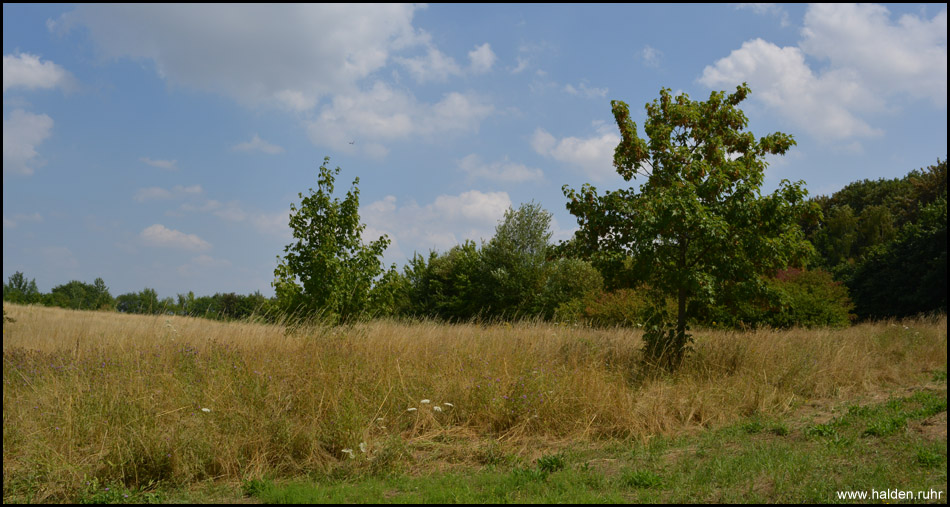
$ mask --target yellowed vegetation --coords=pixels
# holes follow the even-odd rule
[[[35,500],[66,498],[92,478],[141,486],[155,481],[179,485],[210,478],[237,480],[264,476],[324,473],[343,462],[383,467],[412,462],[414,450],[430,445],[443,445],[447,459],[484,459],[486,442],[514,443],[646,439],[730,423],[746,415],[785,415],[804,401],[817,398],[841,399],[921,382],[922,375],[947,368],[947,318],[866,324],[843,330],[694,331],[696,348],[676,375],[657,375],[640,367],[641,333],[627,329],[600,330],[535,323],[490,326],[378,321],[344,328],[309,327],[294,330],[278,325],[220,322],[172,316],[138,316],[4,304],[5,313],[16,321],[4,323],[3,452],[4,488],[36,488]]]

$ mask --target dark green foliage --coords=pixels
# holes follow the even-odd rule
[[[767,326],[775,328],[802,327],[847,327],[855,317],[851,312],[854,308],[847,288],[843,283],[835,281],[830,273],[823,270],[805,270],[792,268],[780,271],[773,277],[763,279],[767,289],[758,297],[751,299],[732,298],[719,300],[717,304],[699,309],[697,322],[714,327],[729,328],[742,328]]]
[[[35,278],[28,281],[22,272],[17,271],[9,277],[9,283],[3,285],[3,300],[14,303],[23,304],[31,304],[40,302],[42,296],[38,290],[36,285]]]
[[[483,319],[553,318],[560,305],[600,290],[602,283],[601,275],[587,261],[565,258],[548,258],[551,252],[549,227],[551,215],[536,203],[522,204],[516,211],[510,207],[497,227],[494,237],[480,249],[473,241],[467,241],[442,254],[432,251],[427,258],[417,254],[405,269],[405,293],[408,304],[402,311],[407,315],[437,318],[453,322]]]
[[[859,317],[866,318],[904,317],[924,312],[946,312],[947,306],[947,202],[945,197],[935,201],[921,210],[918,222],[906,225],[896,239],[871,251],[847,281],[856,304]]]
[[[473,241],[467,241],[461,245],[457,245],[444,254],[439,254],[434,251],[430,252],[428,259],[416,254],[405,269],[406,288],[407,298],[409,302],[405,312],[410,315],[443,319],[451,322],[466,321],[475,317],[481,311],[480,300],[483,290],[480,282],[481,264],[481,253]]]
[[[72,309],[92,310],[97,309],[107,309],[113,307],[114,301],[102,278],[97,278],[93,284],[87,284],[76,280],[54,287],[50,294],[44,296],[44,303],[48,306],[55,306]]]
[[[814,227],[803,224],[818,253],[817,261],[848,286],[856,306],[854,311],[860,319],[899,317],[937,311],[946,311],[946,220],[947,162],[938,160],[937,164],[924,169],[912,171],[902,178],[857,181],[830,196],[821,196],[813,200],[824,210],[824,219]]]
[[[160,302],[156,291],[150,288],[146,288],[138,293],[129,293],[120,295],[116,299],[116,310],[125,313],[148,314],[160,314],[169,311],[164,308]]]
[[[365,227],[359,220],[359,178],[354,179],[352,187],[343,199],[333,198],[335,176],[339,174],[340,168],[328,170],[329,156],[319,170],[318,190],[309,189],[309,196],[297,195],[302,199],[300,205],[291,204],[290,225],[295,241],[285,247],[285,257],[279,257],[273,284],[279,305],[284,311],[304,317],[317,317],[329,322],[347,322],[364,316],[370,308],[374,283],[384,273],[380,259],[390,241],[385,235],[365,245],[361,237]]]

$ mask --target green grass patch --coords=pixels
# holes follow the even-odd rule
[[[251,481],[244,492],[266,503],[601,503],[681,502],[690,503],[804,502],[827,503],[849,501],[838,497],[838,491],[939,491],[946,499],[946,440],[929,441],[909,430],[909,422],[922,420],[946,409],[946,392],[922,391],[873,405],[843,407],[838,417],[821,424],[751,417],[736,424],[687,437],[651,439],[648,443],[618,442],[597,448],[581,446],[554,454],[545,454],[526,467],[493,443],[481,448],[490,459],[480,468],[428,475],[352,476],[346,479],[285,482]]]

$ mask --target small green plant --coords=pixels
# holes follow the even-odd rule
[[[647,470],[628,470],[620,477],[620,483],[627,487],[639,489],[646,489],[658,487],[662,485],[663,481],[659,475]]]
[[[755,420],[744,423],[741,427],[743,431],[749,434],[756,434],[761,432],[765,429],[765,425],[761,421]]]
[[[928,468],[936,468],[946,461],[946,456],[940,453],[940,446],[933,445],[928,447],[922,447],[918,449],[916,456],[917,463],[923,467]]]
[[[899,415],[886,416],[871,422],[861,436],[869,436],[882,437],[894,434],[906,427],[906,417]]]
[[[824,438],[837,436],[838,433],[833,422],[832,423],[818,424],[805,428],[804,433],[806,436],[815,438],[819,437]]]
[[[559,453],[552,455],[546,455],[537,459],[537,469],[544,473],[553,473],[565,468],[566,462],[563,453]]]

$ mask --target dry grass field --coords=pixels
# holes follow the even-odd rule
[[[184,485],[210,479],[235,482],[258,477],[294,477],[330,473],[342,463],[357,463],[369,469],[443,469],[490,460],[495,443],[530,457],[568,442],[647,441],[656,436],[675,436],[726,425],[749,416],[779,417],[801,409],[815,400],[844,400],[913,385],[947,368],[947,318],[857,325],[845,330],[764,330],[736,332],[694,330],[694,351],[677,374],[656,374],[640,367],[641,333],[628,329],[594,329],[538,323],[487,326],[379,321],[339,328],[230,323],[171,316],[146,316],[3,304],[10,321],[3,324],[3,497],[32,501],[69,501],[91,481],[120,483],[141,488],[156,484]]]

